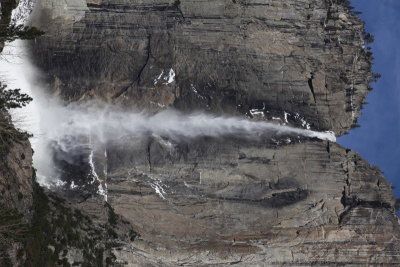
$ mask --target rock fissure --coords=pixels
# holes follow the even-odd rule
[[[141,81],[142,77],[141,77],[144,70],[147,66],[149,62],[151,55],[151,35],[149,35],[148,38],[147,47],[146,49],[147,53],[144,65],[141,68],[138,73],[137,77],[135,81],[136,81],[138,86],[140,86]]]
[[[313,73],[310,73],[310,77],[311,76],[308,80],[308,85],[312,95],[314,103],[317,103],[315,93],[314,87],[313,83],[314,75]]]
[[[135,86],[140,86],[142,77],[141,77],[143,72],[147,66],[150,60],[151,54],[151,36],[148,36],[146,49],[147,53],[146,52],[146,57],[145,61],[143,65],[139,70],[137,76],[130,85],[126,87],[122,90],[113,96],[113,99],[115,99],[121,96],[127,92],[127,91]]]

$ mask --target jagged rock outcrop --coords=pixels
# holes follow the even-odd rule
[[[120,218],[107,203],[98,198],[91,199],[91,202],[102,207],[101,212],[96,214],[89,210],[82,209],[79,204],[68,201],[47,190],[43,190],[37,183],[34,187],[34,215],[25,244],[26,257],[25,266],[114,266],[116,258],[112,252],[112,250],[120,247],[126,243],[133,242],[137,234],[128,223]]]
[[[33,175],[32,166],[32,150],[26,134],[18,132],[11,123],[9,115],[1,110],[0,117],[0,150],[1,154],[0,171],[0,188],[1,196],[0,203],[8,207],[17,210],[24,214],[27,219],[31,217],[33,180],[31,179]]]
[[[67,201],[57,194],[41,188],[36,182],[35,171],[32,165],[32,149],[28,140],[28,135],[16,129],[10,121],[10,117],[4,109],[0,114],[0,257],[0,266],[61,266],[80,265],[93,266],[114,265],[116,258],[112,251],[131,242],[136,238],[137,234],[129,224],[113,211],[112,207],[104,201],[102,197],[92,198],[82,204],[71,199]],[[84,208],[88,203],[100,207],[99,212]]]
[[[44,0],[39,2],[32,23],[45,31],[45,35],[32,44],[35,63],[45,72],[52,91],[71,101],[95,98],[120,105],[133,105],[154,110],[171,106],[186,111],[199,109],[218,114],[246,115],[252,118],[268,120],[279,117],[281,121],[295,126],[334,131],[338,135],[347,132],[356,121],[371,78],[370,62],[363,46],[363,23],[349,11],[343,1],[290,0],[174,1],[153,0],[120,1]],[[262,138],[254,140],[229,136],[183,140],[172,140],[159,136],[128,138],[106,145],[107,156],[95,155],[97,167],[107,167],[108,204],[141,235],[133,242],[128,240],[112,250],[116,263],[129,266],[224,265],[254,266],[277,265],[400,265],[400,231],[391,188],[378,169],[369,165],[355,153],[330,142],[302,138],[294,140]],[[98,197],[70,200],[93,217],[103,213],[104,206]],[[82,258],[71,256],[72,261],[78,262]]]
[[[24,262],[23,243],[23,238],[26,234],[27,230],[27,225],[31,223],[33,212],[32,213],[33,199],[33,185],[32,150],[26,135],[16,130],[9,120],[9,115],[4,111],[0,111],[0,213],[0,265],[5,266],[16,266]]]
[[[101,198],[92,198],[84,204],[68,201],[54,193],[40,187],[37,183],[35,177],[35,171],[32,165],[32,151],[27,135],[14,128],[6,112],[2,111],[0,117],[0,178],[0,266],[63,266],[78,265],[93,266],[114,265],[116,258],[112,251],[134,240],[137,234],[128,223],[115,213],[112,208]],[[100,212],[95,213],[84,208],[87,203],[101,207]]]

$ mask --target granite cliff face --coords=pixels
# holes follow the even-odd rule
[[[49,34],[37,41],[34,46],[36,63],[46,72],[54,90],[67,100],[81,100],[95,97],[114,102],[124,102],[130,105],[156,109],[172,106],[185,110],[199,109],[222,114],[251,114],[250,110],[262,110],[266,116],[282,116],[284,111],[293,115],[289,117],[295,125],[302,125],[294,116],[296,112],[309,122],[312,128],[322,130],[333,130],[339,135],[344,133],[354,124],[366,93],[371,74],[370,65],[363,47],[363,23],[337,1],[243,1],[171,1],[154,0],[134,1],[69,1],[48,0],[39,1],[33,23]]]
[[[398,244],[395,240],[399,229],[397,219],[393,214],[391,189],[378,170],[368,165],[353,152],[345,150],[337,145],[324,142],[307,142],[278,147],[228,140],[201,140],[188,144],[181,150],[177,144],[166,146],[161,142],[154,141],[147,147],[138,148],[132,140],[130,147],[124,146],[125,153],[118,151],[109,151],[110,157],[114,154],[136,155],[122,169],[120,158],[118,168],[110,171],[108,178],[108,200],[118,213],[124,215],[141,234],[142,239],[135,241],[132,249],[118,253],[119,257],[132,264],[144,264],[149,261],[158,264],[224,264],[259,265],[282,264],[360,264],[393,263],[398,261]],[[137,249],[146,251],[146,255],[137,256]]]
[[[30,224],[33,213],[32,209],[33,205],[33,186],[32,151],[27,136],[15,130],[13,125],[9,121],[9,115],[0,110],[0,155],[1,159],[0,164],[0,212],[1,216],[0,223],[0,265],[7,266],[11,263],[17,264],[22,264],[24,261],[23,257],[24,253],[20,253],[24,247],[22,239],[26,232],[26,225]]]
[[[364,49],[363,23],[351,13],[343,1],[290,0],[174,1],[150,0],[124,1],[42,0],[37,4],[32,23],[47,33],[31,45],[34,62],[45,72],[51,91],[68,101],[83,101],[93,98],[117,105],[145,108],[155,111],[171,106],[183,111],[204,110],[211,113],[243,116],[259,120],[271,120],[299,127],[333,131],[338,135],[345,133],[355,124],[371,78],[369,55]],[[150,135],[139,137],[131,136],[96,148],[93,156],[96,169],[106,169],[100,180],[107,188],[107,199],[111,208],[141,236],[133,241],[125,234],[116,235],[118,246],[106,247],[116,263],[129,266],[224,265],[254,266],[277,265],[395,265],[400,264],[400,232],[398,220],[394,213],[394,201],[390,186],[377,168],[371,166],[356,154],[333,143],[316,139],[265,135],[256,140],[236,136],[206,137],[174,140],[161,136]],[[63,177],[67,182],[78,181],[84,193],[79,194],[63,191],[73,204],[92,218],[103,218],[104,204],[99,196],[85,186],[85,177]],[[67,246],[68,262],[80,264],[83,258],[70,253]]]

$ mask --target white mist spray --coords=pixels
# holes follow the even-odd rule
[[[33,101],[26,106],[20,109],[10,111],[13,121],[15,126],[33,135],[30,141],[35,152],[33,160],[36,168],[41,170],[38,175],[45,173],[50,176],[50,171],[45,171],[46,167],[51,163],[51,157],[48,153],[41,138],[42,134],[40,127],[42,110],[41,107],[47,103],[39,103],[40,100],[44,101],[46,98],[40,95],[43,90],[36,82],[40,76],[40,72],[32,65],[29,59],[26,47],[26,41],[18,40],[6,43],[0,58],[0,77],[10,89],[20,88],[22,93],[25,93],[33,97]],[[17,8],[13,10],[12,14],[11,23],[18,25],[26,23],[34,5],[35,0],[20,0]],[[40,162],[47,162],[47,164],[43,164]]]
[[[10,89],[20,88],[22,92],[31,96],[34,100],[23,108],[10,111],[14,125],[18,128],[31,134],[30,142],[34,151],[33,162],[34,166],[38,170],[37,174],[39,181],[45,181],[45,177],[50,177],[54,174],[51,166],[52,162],[52,157],[47,148],[47,141],[44,135],[47,125],[47,121],[44,128],[40,124],[46,119],[44,115],[46,111],[42,108],[48,104],[48,100],[41,94],[42,88],[34,82],[38,79],[40,72],[32,66],[28,58],[25,46],[25,41],[18,40],[10,43],[7,43],[1,55],[0,66],[0,75],[4,82]]]
[[[64,152],[68,153],[74,145],[73,140],[79,140],[79,137],[86,136],[90,141],[93,136],[98,142],[105,144],[110,141],[118,140],[125,136],[136,136],[155,135],[167,137],[178,141],[182,138],[194,138],[204,136],[217,137],[227,135],[249,138],[256,138],[264,134],[301,136],[336,142],[335,134],[331,132],[317,132],[306,129],[295,128],[264,121],[252,121],[244,118],[221,116],[219,117],[199,112],[190,114],[184,114],[175,110],[165,110],[153,115],[142,111],[124,111],[108,105],[99,105],[95,103],[85,103],[65,105],[59,101],[44,94],[44,86],[36,83],[41,73],[29,62],[23,41],[17,41],[7,45],[2,56],[6,59],[0,62],[1,75],[5,78],[10,87],[21,88],[22,92],[27,93],[33,97],[34,101],[23,109],[17,110],[12,115],[18,127],[33,134],[31,141],[35,151],[34,158],[34,165],[37,170],[39,182],[45,185],[59,184],[57,172],[54,167],[53,156],[53,149],[50,144],[57,144],[57,148]],[[94,147],[90,147],[89,162],[94,177],[98,177],[93,156]],[[99,192],[107,189],[99,187]],[[77,146],[82,144],[76,143]]]
[[[221,116],[216,116],[199,112],[190,114],[186,114],[171,109],[152,114],[142,111],[125,111],[109,105],[99,105],[93,102],[77,104],[73,103],[66,106],[56,99],[43,94],[43,86],[37,86],[34,81],[40,73],[29,64],[29,60],[23,56],[23,63],[19,63],[16,67],[8,67],[7,81],[17,81],[12,85],[33,96],[35,100],[27,107],[13,114],[14,118],[26,117],[16,123],[19,127],[33,134],[34,164],[38,171],[39,182],[46,185],[57,184],[57,174],[54,169],[53,158],[50,144],[55,143],[61,151],[68,153],[71,149],[71,140],[82,136],[93,137],[101,143],[105,144],[111,141],[119,140],[125,136],[133,136],[155,135],[167,137],[176,140],[183,138],[194,138],[204,136],[215,137],[227,135],[249,138],[257,138],[264,134],[301,136],[336,142],[335,134],[331,132],[317,132],[306,129],[301,129],[264,121],[252,121],[244,118]],[[14,54],[24,54],[24,47],[20,45],[14,46]]]
[[[50,140],[60,140],[66,136],[95,135],[97,139],[104,143],[110,141],[117,140],[125,136],[132,135],[138,136],[151,134],[168,137],[172,139],[187,138],[194,138],[204,136],[214,137],[228,135],[235,135],[250,138],[259,136],[268,133],[279,135],[290,135],[314,138],[336,142],[335,135],[331,132],[317,132],[305,129],[301,129],[270,122],[262,121],[254,121],[236,117],[218,116],[197,112],[198,113],[185,114],[172,109],[167,109],[155,114],[150,114],[145,112],[125,111],[119,110],[111,106],[103,105],[99,106],[94,103],[79,104],[72,104],[65,107],[56,105],[48,106],[47,117],[45,121],[46,135]]]

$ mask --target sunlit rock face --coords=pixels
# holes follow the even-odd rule
[[[149,1],[39,1],[31,22],[45,31],[46,35],[32,43],[33,62],[46,73],[51,92],[68,101],[85,101],[93,98],[114,104],[158,111],[167,107],[174,107],[186,113],[200,109],[213,114],[245,116],[255,120],[269,120],[306,129],[334,131],[338,135],[347,132],[356,121],[371,78],[370,63],[363,47],[363,23],[337,1],[290,0],[237,1]],[[116,260],[130,266],[150,264],[175,265],[236,264],[246,266],[280,264],[351,264],[355,265],[400,263],[400,228],[393,207],[394,201],[390,186],[376,168],[369,165],[355,153],[331,142],[293,136],[277,136],[251,139],[244,136],[230,136],[171,139],[161,135],[132,135],[92,146],[76,154],[75,160],[82,158],[82,174],[63,175],[69,187],[77,185],[95,195],[101,191],[111,206],[140,233],[141,238],[113,250]],[[92,215],[104,207],[86,196],[79,204]],[[95,189],[87,186],[97,174],[98,179]]]
[[[200,109],[218,113],[243,114],[251,115],[250,110],[260,110],[266,115],[283,115],[284,110],[292,115],[293,121],[296,113],[301,114],[315,129],[326,130],[330,129],[341,135],[355,122],[362,101],[365,96],[370,75],[370,66],[363,48],[363,23],[335,1],[207,1],[176,1],[170,0],[119,1],[39,1],[32,23],[47,32],[46,36],[37,40],[34,46],[35,62],[46,71],[55,91],[68,100],[88,99],[93,97],[155,109],[171,106],[186,110]]]

